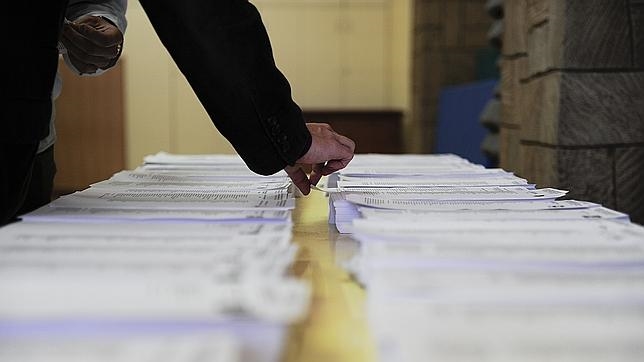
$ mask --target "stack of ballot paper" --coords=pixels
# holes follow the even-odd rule
[[[504,218],[534,220],[566,220],[609,219],[628,220],[628,216],[593,203],[573,200],[556,200],[566,195],[567,191],[548,188],[539,189],[524,179],[502,169],[488,169],[451,154],[425,155],[388,155],[369,154],[357,155],[349,166],[329,178],[327,186],[320,189],[329,192],[330,209],[329,220],[342,233],[352,233],[354,218],[381,216],[386,219],[398,215],[405,219],[410,217],[430,219],[467,219],[483,220]],[[562,212],[545,212],[554,210]]]
[[[341,233],[350,233],[360,246],[359,251],[345,266],[366,289],[369,321],[381,361],[641,361],[644,348],[644,228],[630,222],[628,215],[589,202],[565,199],[566,191],[537,187],[509,172],[498,169],[486,169],[454,155],[357,155],[349,166],[332,177],[323,189],[329,193],[330,219]]]
[[[291,182],[284,173],[266,177],[251,173],[238,156],[208,155],[176,155],[161,153],[145,157],[145,163],[134,170],[123,171],[84,190],[65,196],[23,217],[23,221],[0,228],[0,361],[279,361],[287,327],[307,314],[310,293],[309,286],[286,274],[296,254],[296,245],[291,242],[291,212],[294,202]]]

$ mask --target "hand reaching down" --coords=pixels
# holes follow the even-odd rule
[[[117,27],[105,18],[96,16],[85,16],[73,22],[65,22],[60,40],[66,48],[69,59],[73,66],[82,74],[92,74],[96,72],[100,69],[107,69],[113,66],[118,59],[121,53],[123,41],[123,35]]]
[[[312,137],[312,144],[306,154],[296,161],[295,166],[287,166],[285,170],[293,182],[304,195],[308,195],[310,191],[310,186],[317,184],[322,176],[326,176],[347,166],[354,156],[355,144],[352,140],[335,132],[330,125],[322,123],[307,123],[307,127]],[[304,169],[311,169],[311,173],[308,177]]]

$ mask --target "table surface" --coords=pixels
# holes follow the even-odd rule
[[[291,271],[295,275],[311,283],[312,295],[309,316],[291,328],[285,350],[284,361],[329,362],[341,361],[362,362],[375,360],[374,342],[368,330],[364,305],[365,292],[339,264],[354,255],[359,245],[347,235],[339,234],[333,225],[328,224],[328,199],[322,192],[312,191],[309,196],[298,198],[293,215],[293,242],[299,246],[299,252]]]

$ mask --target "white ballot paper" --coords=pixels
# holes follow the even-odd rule
[[[130,181],[108,180],[102,181],[91,185],[92,189],[125,190],[193,190],[216,191],[224,192],[237,191],[277,190],[282,189],[286,190],[290,187],[290,182],[286,180],[275,179],[270,181],[196,181],[149,181]]]
[[[195,179],[224,179],[247,180],[279,179],[288,176],[283,170],[275,174],[266,176],[257,174],[244,167],[237,167],[225,168],[210,166],[168,166],[147,165],[140,166],[133,170],[136,173],[149,173],[159,175],[180,176]]]
[[[152,172],[131,170],[133,171],[122,171],[115,174],[109,179],[112,181],[135,182],[177,183],[221,183],[219,182],[246,184],[248,185],[260,183],[275,183],[288,182],[288,175],[279,173],[271,176],[260,176],[239,178],[232,176],[219,176],[215,174],[200,173],[172,172]]]
[[[388,188],[421,187],[427,188],[436,187],[480,187],[501,186],[505,187],[520,186],[533,188],[534,185],[528,184],[526,180],[517,177],[497,178],[482,178],[478,179],[474,178],[442,178],[444,179],[421,178],[417,177],[413,178],[346,178],[342,177],[337,183],[338,188],[347,191],[355,189],[359,190],[363,188]]]
[[[625,361],[640,361],[644,347],[644,307],[640,304],[606,304],[589,302],[576,304],[554,303],[515,303],[511,300],[502,304],[420,302],[411,300],[395,302],[369,301],[368,305],[370,325],[378,348],[379,361],[388,362],[400,361],[413,362],[437,361],[450,362],[486,361],[493,362],[513,362],[572,361],[576,362]]]
[[[351,233],[360,246],[356,255],[344,264],[353,277],[366,288],[369,325],[376,340],[379,361],[390,362],[551,361],[640,361],[644,345],[644,228],[630,222],[627,215],[590,202],[557,199],[566,195],[566,191],[554,189],[537,189],[526,180],[500,169],[485,169],[453,155],[377,156],[357,155],[351,165],[330,178],[330,187],[319,187],[329,194],[329,222],[334,224],[340,233]]]
[[[295,206],[292,183],[283,171],[271,176],[261,176],[250,171],[238,156],[204,155],[176,155],[161,153],[146,157],[145,164],[135,170],[118,172],[109,179],[93,184],[88,189],[68,195],[22,217],[22,221],[0,228],[0,361],[175,361],[278,362],[282,357],[288,325],[300,321],[307,313],[311,293],[309,285],[287,275],[298,248],[291,240],[291,209]]]
[[[461,166],[459,167],[439,167],[419,168],[413,167],[399,168],[353,168],[349,167],[338,172],[341,178],[348,177],[392,178],[407,177],[455,178],[479,178],[486,177],[495,178],[511,176],[514,174],[500,169],[486,169],[481,166]]]
[[[291,210],[264,210],[260,209],[228,210],[203,210],[148,208],[143,209],[125,208],[121,209],[113,208],[69,207],[54,207],[47,205],[20,217],[25,221],[66,222],[80,222],[84,221],[93,222],[123,222],[127,221],[134,222],[187,222],[194,221],[228,223],[246,223],[291,222]]]
[[[540,200],[519,202],[503,201],[487,201],[483,200],[463,201],[439,200],[417,200],[395,199],[358,194],[349,194],[343,197],[345,201],[359,205],[377,208],[401,210],[544,210],[567,209],[579,209],[600,206],[597,204],[588,202],[573,200],[564,200],[554,201],[550,200],[542,201]]]
[[[161,276],[165,279],[170,275],[181,275],[212,280],[236,280],[255,275],[283,275],[292,262],[297,250],[296,245],[290,243],[290,224],[212,224],[208,223],[168,224],[125,223],[99,224],[43,223],[18,223],[5,227],[0,234],[0,275],[17,274],[35,274],[39,273],[69,275],[115,275],[121,278],[140,274]]]
[[[363,196],[380,197],[386,197],[387,199],[418,200],[436,200],[459,201],[521,201],[552,200],[566,195],[567,191],[559,190],[550,188],[538,189],[530,189],[523,187],[449,187],[426,188],[411,187],[407,188],[398,188],[394,189],[378,188],[363,190],[356,194]]]
[[[243,159],[238,155],[208,154],[173,154],[162,151],[152,155],[145,156],[143,160],[145,164],[160,164],[175,165],[179,164],[196,165],[215,165],[219,166],[224,165],[230,165],[245,166]]]
[[[608,227],[596,226],[599,221],[576,226],[566,230],[562,227],[541,230],[537,227],[525,231],[511,228],[494,230],[487,228],[472,229],[464,231],[452,230],[439,230],[429,233],[426,228],[404,233],[389,230],[385,232],[372,228],[367,234],[357,225],[354,237],[363,244],[359,261],[368,267],[372,266],[392,268],[423,268],[435,265],[496,265],[506,267],[525,265],[537,267],[635,267],[644,263],[644,234],[639,226],[637,231],[630,228],[631,224],[613,223],[624,227]],[[558,225],[570,224],[557,222]]]
[[[59,334],[48,336],[16,336],[12,337],[0,336],[0,360],[7,362],[136,362],[148,361],[169,362],[209,361],[214,362],[242,362],[242,350],[241,341],[231,335],[216,331],[208,332],[197,331],[185,334],[159,333],[123,333],[116,335],[112,334],[100,336],[94,335],[90,336],[82,335],[63,336]]]
[[[81,207],[126,209],[124,208],[143,209],[190,209],[194,210],[233,209],[249,209],[253,210],[262,209],[285,210],[293,209],[295,205],[294,199],[288,192],[281,190],[268,190],[252,192],[229,192],[225,193],[204,191],[141,191],[111,192],[99,189],[89,189],[64,196],[51,203],[52,207]]]
[[[370,297],[395,300],[404,299],[429,300],[434,301],[445,300],[475,301],[504,303],[510,300],[528,302],[545,302],[550,301],[583,303],[591,299],[605,303],[628,303],[639,300],[644,302],[644,268],[536,268],[520,265],[510,268],[501,268],[497,266],[464,265],[459,266],[437,265],[433,267],[421,268],[371,268],[363,273],[363,283],[368,285]]]
[[[357,154],[352,161],[351,165],[360,166],[371,165],[381,167],[385,167],[389,165],[398,165],[403,164],[408,165],[429,164],[427,163],[436,164],[442,163],[453,164],[472,164],[468,160],[455,154],[446,153],[440,154],[393,154],[369,153],[367,154]]]
[[[189,321],[220,322],[240,320],[259,320],[277,323],[290,323],[300,320],[305,314],[308,308],[310,289],[306,283],[292,278],[254,278],[234,283],[217,282],[206,278],[168,277],[163,279],[144,275],[132,275],[128,278],[113,278],[109,276],[83,275],[48,276],[43,274],[37,280],[31,276],[14,275],[0,279],[0,321],[60,320],[83,321],[99,320],[104,321]]]
[[[630,218],[627,214],[622,213],[603,207],[595,207],[584,209],[561,209],[539,210],[393,210],[364,207],[358,207],[359,215],[366,219],[381,220],[398,220],[404,222],[420,222],[464,220],[472,221],[479,220],[487,220],[491,221],[498,220],[544,220],[559,221],[582,220],[612,219],[628,222]],[[566,201],[554,201],[558,203]]]
[[[612,233],[626,237],[644,237],[644,227],[635,224],[618,222],[614,220],[571,220],[565,223],[549,220],[444,220],[433,221],[421,220],[395,220],[385,221],[378,219],[367,219],[354,219],[355,230],[367,233],[376,233],[382,235],[402,236],[406,234],[412,235],[424,232],[426,236],[431,237],[433,233],[448,232],[462,233],[467,232],[507,232],[511,231],[524,232],[529,235],[544,231],[549,232],[566,232],[570,231],[582,233],[591,232],[601,232]]]

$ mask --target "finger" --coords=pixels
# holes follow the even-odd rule
[[[70,61],[74,66],[80,73],[81,74],[92,74],[96,72],[98,68],[94,65],[85,63],[80,59],[76,57],[73,53],[68,52],[68,56],[70,60]]]
[[[322,171],[325,165],[325,163],[320,163],[313,165],[312,171],[310,175],[309,180],[311,185],[317,185],[317,184],[323,175]]]
[[[322,175],[326,176],[327,175],[331,174],[344,168],[348,165],[351,160],[351,158],[347,159],[335,160],[329,160],[321,171]]]
[[[310,192],[310,182],[303,170],[296,166],[286,166],[285,170],[293,182],[304,195],[308,195]]]

